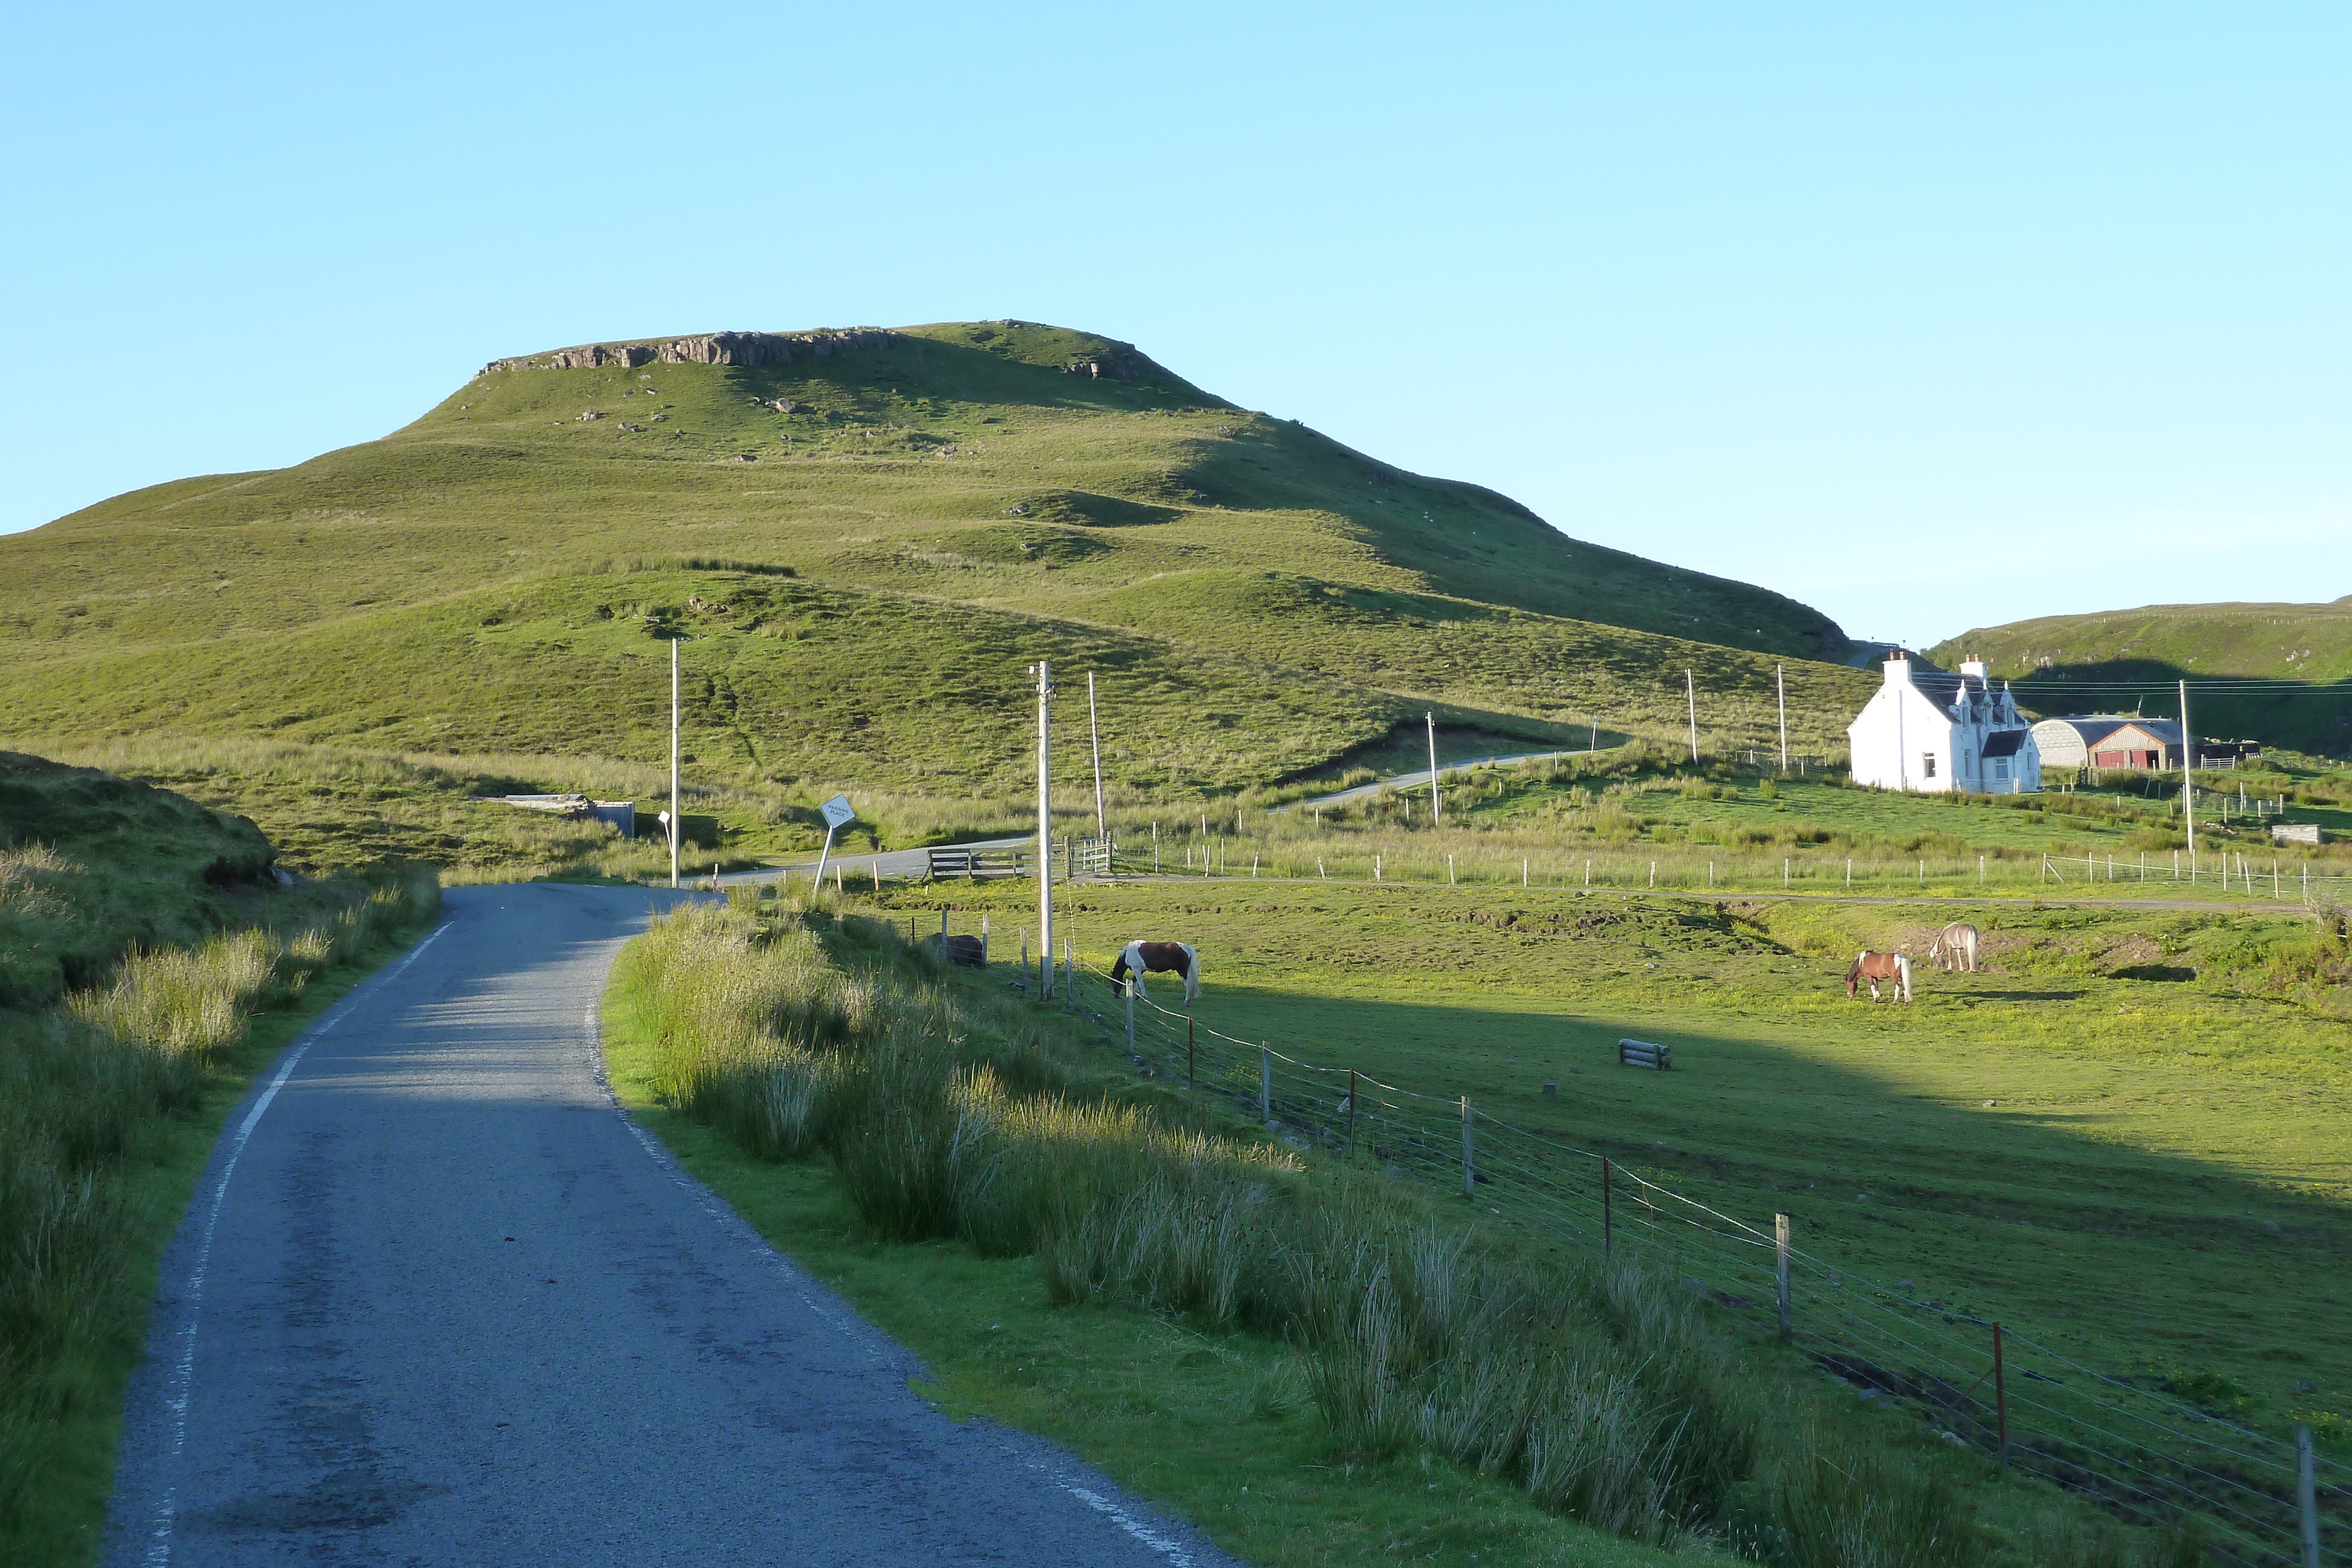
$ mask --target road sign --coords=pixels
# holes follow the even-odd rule
[[[856,810],[845,795],[837,795],[819,808],[829,830],[837,830],[855,819]]]

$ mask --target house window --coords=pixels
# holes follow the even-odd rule
[[[1923,753],[1922,763],[1922,778],[1932,779],[1937,776],[1937,758],[1934,753]]]
[[[1995,758],[1991,765],[1994,778],[2008,779],[2010,764],[2006,758]]]

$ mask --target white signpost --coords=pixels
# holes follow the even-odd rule
[[[853,820],[856,813],[846,795],[837,795],[821,806],[820,810],[826,823],[826,834],[816,873],[816,885],[821,888],[823,876],[836,831]]]

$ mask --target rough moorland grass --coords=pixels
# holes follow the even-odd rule
[[[194,942],[235,917],[238,890],[266,877],[275,852],[254,824],[130,779],[16,752],[0,751],[0,1008],[43,1005],[67,987],[93,984],[129,949]]]
[[[1227,878],[1067,889],[1056,921],[1096,968],[1138,935],[1194,941],[1204,955],[1199,1020],[1225,1033],[1435,1095],[1466,1094],[1498,1119],[1613,1160],[1760,1226],[1787,1211],[1807,1250],[1961,1315],[2008,1321],[2102,1371],[2178,1392],[2283,1435],[2292,1419],[2340,1434],[2352,1416],[2352,1339],[2327,1288],[2352,1259],[2352,1125],[2347,1123],[2347,936],[2283,912],[1693,900],[1549,889],[1255,883]],[[1918,1001],[1904,1008],[1846,1001],[1838,978],[1857,948],[1903,946],[1922,958],[1929,934],[1958,915],[1985,929],[1987,970],[1972,976],[1918,969]],[[943,903],[962,935],[991,915],[997,955],[1013,955],[1034,911],[1033,887],[946,885],[890,891],[886,902],[932,931]],[[1615,1067],[1615,1040],[1627,1035],[1673,1043],[1676,1071],[1649,1075]]]
[[[733,909],[682,910],[625,952],[615,978],[651,1040],[644,1082],[655,1093],[771,1158],[821,1152],[830,1158],[849,1204],[876,1235],[903,1243],[958,1239],[985,1255],[1033,1253],[1053,1301],[1143,1308],[1223,1334],[1254,1333],[1296,1344],[1334,1458],[1378,1465],[1412,1452],[1514,1483],[1536,1504],[1637,1542],[1723,1549],[1801,1563],[2032,1562],[2050,1531],[2137,1552],[2126,1533],[2035,1499],[1990,1508],[2028,1520],[2025,1531],[1990,1525],[1959,1499],[1981,1476],[1971,1460],[1925,1448],[1916,1432],[1831,1406],[1700,1322],[1690,1301],[1631,1264],[1595,1268],[1511,1251],[1462,1231],[1416,1194],[1383,1178],[1307,1168],[1289,1152],[1183,1124],[1148,1104],[1073,1102],[1069,1069],[1013,1007],[940,983],[880,925],[809,921],[789,907],[761,922],[745,898]],[[1866,1491],[1821,1485],[1822,1458],[1838,1474],[1876,1477]]]
[[[667,635],[688,634],[687,747],[698,777],[875,787],[947,800],[1018,790],[1028,664],[1101,676],[1108,779],[1147,791],[1242,789],[1322,765],[1431,705],[1526,723],[1674,730],[1684,669],[1700,673],[1709,735],[1754,738],[1770,706],[1775,660],[1748,647],[1790,654],[1792,713],[1807,749],[1832,748],[1869,677],[1832,663],[1841,641],[1819,614],[1765,591],[1574,542],[1490,492],[1402,474],[1290,423],[1241,412],[1157,371],[1120,382],[1065,376],[1057,356],[1110,349],[1051,329],[950,326],[789,368],[670,365],[648,371],[530,370],[484,376],[405,431],[278,473],[183,482],[125,497],[0,544],[14,594],[0,614],[0,732],[87,743],[130,734],[286,740],[412,752],[661,758]]]
[[[142,1351],[159,1256],[242,1081],[311,1015],[437,907],[438,885],[427,872],[372,883],[348,878],[253,900],[250,913],[270,923],[214,936],[186,948],[131,951],[100,987],[70,993],[47,1009],[0,1009],[0,1561],[35,1564],[85,1563],[93,1558],[110,1482],[122,1389]]]

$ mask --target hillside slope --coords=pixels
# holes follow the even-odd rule
[[[0,1008],[42,1006],[68,987],[90,985],[130,948],[187,946],[227,923],[231,915],[221,890],[266,878],[275,856],[272,847],[250,821],[208,810],[176,794],[103,773],[0,750]]]
[[[185,480],[122,496],[0,545],[13,592],[0,611],[0,733],[46,738],[174,733],[346,742],[411,750],[651,756],[659,749],[666,634],[688,632],[690,745],[706,762],[782,779],[844,779],[953,790],[1009,789],[1019,774],[1023,668],[1041,652],[1105,685],[1108,770],[1136,789],[1234,789],[1327,763],[1433,703],[1476,710],[1538,737],[1568,724],[1666,730],[1678,723],[1683,669],[1702,674],[1702,729],[1752,739],[1769,707],[1774,662],[1843,653],[1843,634],[1819,613],[1767,591],[1572,541],[1491,491],[1399,472],[1297,425],[1231,408],[1120,343],[1034,324],[982,323],[789,335],[740,334],[577,349],[495,363],[410,427],[282,471]],[[1831,750],[1866,680],[1810,663],[1791,672],[1792,716],[1801,746]]]
[[[2299,683],[2311,690],[2208,695],[2192,708],[2198,730],[2202,734],[2249,737],[2326,755],[2352,754],[2352,594],[2327,603],[2229,603],[2169,605],[2033,620],[1966,632],[1927,652],[1939,664],[1971,656],[1986,658],[1994,675],[2021,681],[2021,695],[2043,713],[2131,709],[2133,697],[2103,691],[2072,698],[2068,685],[2147,682],[2152,688],[2179,679],[2249,678]],[[2152,689],[2147,712],[2170,712]]]

